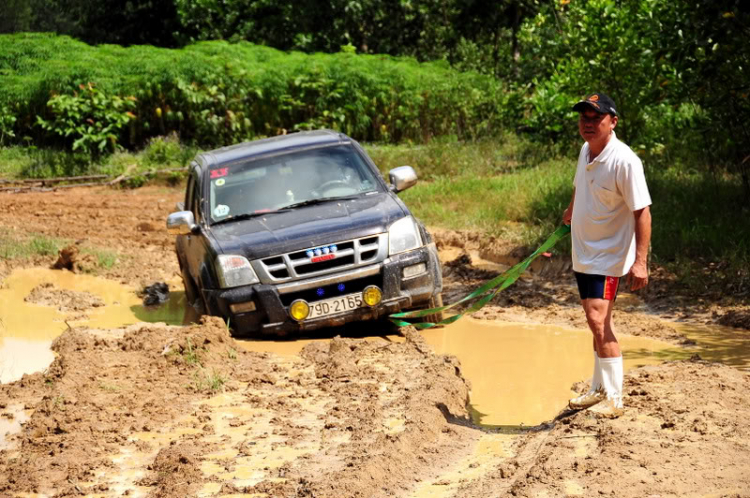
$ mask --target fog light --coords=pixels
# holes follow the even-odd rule
[[[374,286],[367,286],[363,291],[362,296],[365,303],[369,306],[374,306],[381,302],[382,298],[382,292],[378,287]]]
[[[251,301],[249,302],[230,304],[230,310],[234,313],[242,313],[256,311],[256,307],[255,302]]]
[[[293,319],[297,321],[301,321],[308,317],[310,309],[308,303],[303,300],[295,300],[291,305],[289,311],[290,315]]]
[[[409,278],[426,272],[426,263],[420,263],[415,265],[410,266],[403,269],[403,278]]]

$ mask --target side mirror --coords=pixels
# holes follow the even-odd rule
[[[176,206],[177,211],[183,211],[185,210],[184,206],[184,202],[177,202],[175,208]]]
[[[178,211],[180,212],[171,213],[167,219],[167,230],[170,235],[185,235],[197,233],[198,227],[195,223],[195,219],[193,213],[190,211]]]
[[[403,191],[413,186],[417,183],[417,174],[411,166],[400,166],[389,171],[389,177],[392,188],[396,193]]]

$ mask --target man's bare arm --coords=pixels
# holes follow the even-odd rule
[[[647,259],[651,236],[651,221],[650,206],[634,212],[635,222],[636,254],[636,259],[630,271],[627,276],[626,281],[630,286],[631,290],[635,291],[644,287],[648,284],[648,276]]]
[[[574,205],[575,197],[575,189],[574,187],[572,195],[571,200],[567,209],[564,211],[562,220],[565,225],[570,225],[571,223],[571,219]]]

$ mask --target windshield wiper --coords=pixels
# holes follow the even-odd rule
[[[310,199],[290,204],[282,207],[281,210],[286,210],[304,206],[319,204],[333,201],[342,200],[349,200],[357,198],[362,194],[354,194],[356,195],[339,196]]]
[[[246,213],[230,216],[224,219],[213,222],[210,226],[213,226],[229,222],[244,220],[276,213],[283,212],[287,211],[286,207],[278,210],[249,213]]]

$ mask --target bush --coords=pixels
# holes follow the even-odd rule
[[[94,156],[107,152],[114,152],[119,147],[118,138],[123,127],[135,116],[130,110],[135,108],[134,97],[107,96],[104,92],[94,87],[92,83],[79,85],[80,91],[70,95],[56,95],[49,100],[48,107],[52,116],[48,121],[37,115],[37,124],[45,130],[64,138],[68,141],[72,140],[72,151],[80,150]]]
[[[286,53],[247,43],[203,42],[176,50],[139,46],[126,48],[108,45],[93,47],[63,36],[28,34],[0,35],[0,106],[8,107],[15,118],[12,131],[16,137],[28,137],[36,145],[53,145],[72,136],[77,147],[96,151],[120,144],[133,148],[144,146],[150,137],[177,133],[183,141],[207,147],[223,145],[295,130],[326,127],[345,132],[360,140],[391,142],[407,141],[423,142],[448,133],[464,140],[492,133],[500,127],[500,111],[504,101],[501,82],[474,72],[461,73],[451,69],[444,63],[419,63],[412,59],[347,53],[317,54]],[[85,114],[80,106],[103,96],[98,118]],[[34,126],[38,116],[49,116],[48,103],[56,121],[43,117],[44,129]],[[91,119],[99,126],[90,130],[85,120]]]

